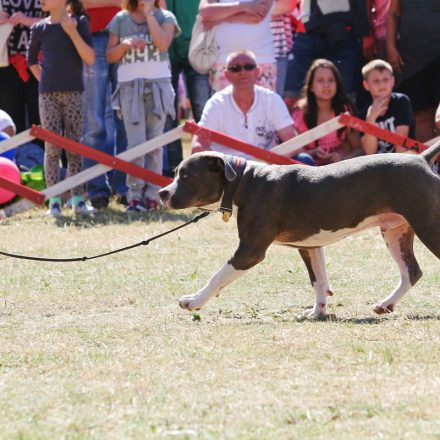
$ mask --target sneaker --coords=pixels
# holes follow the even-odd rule
[[[91,206],[87,205],[85,201],[81,201],[77,203],[74,209],[75,214],[86,215],[96,212],[95,208]]]
[[[156,200],[145,198],[145,206],[148,211],[154,211],[159,209],[160,207],[160,203]]]
[[[109,203],[109,198],[105,196],[99,196],[92,198],[91,201],[90,200],[92,207],[98,210],[107,208]]]
[[[146,212],[147,210],[145,206],[138,200],[133,199],[135,200],[130,201],[127,207],[126,211],[127,213],[138,212]]]
[[[50,205],[48,210],[47,213],[48,216],[59,217],[62,215],[60,203],[54,203]]]

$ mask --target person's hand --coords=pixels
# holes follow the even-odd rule
[[[69,36],[73,34],[76,31],[77,27],[77,22],[75,18],[67,14],[61,19],[60,23],[63,29]]]
[[[271,0],[253,0],[253,1],[246,3],[243,4],[244,9],[245,7],[245,12],[252,14],[260,18],[264,18],[267,14],[269,9],[269,5],[271,2]]]
[[[125,38],[121,40],[121,44],[128,50],[129,49],[140,49],[140,50],[144,49],[146,45],[145,41],[138,37],[132,37],[128,38]]]
[[[28,27],[31,25],[30,18],[23,13],[21,12],[16,12],[9,18],[9,22],[15,26],[20,25]]]
[[[142,7],[143,14],[146,16],[152,11],[154,10],[154,0],[140,0],[140,4]]]
[[[385,114],[388,108],[389,101],[389,97],[378,97],[374,99],[367,112],[366,120],[371,123],[375,123],[378,117],[381,115]]]
[[[403,59],[401,56],[400,52],[398,50],[395,46],[387,46],[387,48],[388,60],[391,65],[393,68],[394,72],[399,73],[400,73],[404,64]]]
[[[5,24],[3,23],[9,22],[9,15],[8,13],[4,11],[0,11],[0,24]]]
[[[222,22],[218,20],[207,20],[202,18],[202,23],[203,29],[204,31],[208,31],[218,24],[219,24]]]
[[[192,153],[197,152],[210,150],[210,149],[212,142],[211,138],[210,133],[205,131],[206,130],[198,130],[195,134],[192,145]]]
[[[343,155],[340,151],[336,150],[327,155],[327,163],[335,163],[340,161],[343,159]]]
[[[330,163],[330,153],[322,148],[323,147],[319,147],[315,150],[314,154],[319,160],[325,164]]]

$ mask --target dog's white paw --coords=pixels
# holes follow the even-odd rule
[[[375,313],[380,315],[394,312],[395,304],[392,303],[387,305],[385,302],[378,302],[375,306],[373,310]]]
[[[326,317],[327,316],[325,307],[319,306],[317,307],[315,306],[311,309],[307,310],[303,313],[302,317],[306,319],[321,319]]]
[[[189,295],[183,297],[179,299],[179,305],[181,308],[189,311],[200,310],[204,303],[198,296],[199,295]]]

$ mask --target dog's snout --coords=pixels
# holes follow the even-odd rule
[[[161,189],[159,192],[159,195],[162,201],[164,201],[168,199],[169,197],[169,190],[165,189]]]

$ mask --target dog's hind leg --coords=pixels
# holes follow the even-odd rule
[[[410,225],[406,223],[398,227],[381,232],[387,245],[388,250],[398,265],[400,272],[400,282],[394,291],[386,298],[375,305],[374,312],[381,314],[393,312],[396,304],[422,276],[422,272],[415,257],[413,249],[414,232]]]
[[[334,295],[330,289],[325,264],[325,259],[323,247],[317,248],[299,249],[299,252],[305,264],[308,271],[309,277],[315,293],[315,303],[312,309],[306,311],[303,315],[304,317],[317,318],[326,316],[326,311],[327,297]]]

